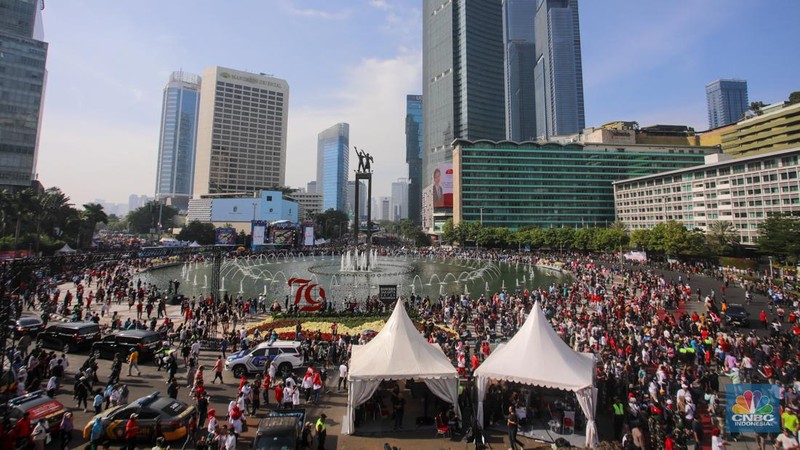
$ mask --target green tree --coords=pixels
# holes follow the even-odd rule
[[[318,232],[318,236],[328,240],[337,239],[346,235],[348,231],[349,218],[345,212],[329,208],[329,209],[317,215],[315,221]]]
[[[777,257],[780,261],[787,261],[793,264],[797,262],[800,255],[800,220],[796,217],[785,214],[772,214],[759,225],[759,237],[757,243],[759,253],[766,255]]]
[[[650,237],[651,231],[648,229],[637,229],[632,231],[630,238],[630,245],[635,248],[643,250],[650,250]]]
[[[800,91],[795,91],[791,93],[790,92],[789,98],[788,100],[790,104],[793,104],[800,103]]]
[[[710,251],[717,255],[729,255],[735,247],[739,245],[739,236],[733,224],[729,221],[717,221],[710,223],[706,231],[706,240]]]
[[[448,218],[443,225],[442,230],[441,237],[444,242],[451,243],[455,241],[456,239],[454,223],[452,218]]]
[[[177,239],[183,241],[195,241],[201,245],[213,245],[215,242],[215,226],[211,223],[204,223],[197,221],[191,221],[184,227],[180,231],[177,236]]]
[[[595,228],[591,227],[586,227],[578,229],[574,232],[574,238],[573,247],[578,250],[585,251],[592,249],[594,249],[595,245],[593,245],[599,230]]]
[[[160,229],[165,229],[172,228],[174,218],[178,213],[178,209],[168,205],[160,204],[154,200],[141,207],[129,212],[126,217],[126,221],[130,230],[135,233],[144,234],[150,233],[152,229],[159,229],[159,215],[161,218],[161,224]]]
[[[83,219],[82,236],[86,238],[81,240],[84,246],[89,246],[97,226],[98,223],[108,224],[108,215],[106,214],[102,205],[95,203],[88,203],[83,205],[83,211],[81,211],[81,218]]]

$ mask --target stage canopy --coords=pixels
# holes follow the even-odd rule
[[[571,391],[575,392],[582,409],[587,419],[586,436],[586,447],[594,447],[598,443],[596,430],[595,417],[596,390],[593,385],[595,366],[594,355],[587,353],[578,353],[571,349],[558,335],[548,321],[544,313],[537,302],[525,322],[510,341],[495,350],[475,371],[478,391],[478,406],[477,419],[479,424],[483,424],[483,403],[490,380],[502,380],[530,385]]]
[[[417,381],[424,381],[434,395],[452,404],[456,413],[460,418],[460,411],[458,405],[458,375],[456,369],[438,345],[431,344],[422,336],[408,316],[400,299],[395,307],[393,313],[379,333],[367,345],[353,345],[348,378],[348,394],[347,413],[343,422],[342,434],[352,434],[354,429],[354,409],[369,400],[377,389],[382,380],[392,380],[413,379]]]

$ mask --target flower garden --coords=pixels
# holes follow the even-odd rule
[[[386,323],[388,316],[308,316],[287,317],[280,315],[274,315],[265,320],[247,327],[248,337],[252,339],[254,333],[258,329],[262,336],[271,329],[275,330],[280,340],[294,340],[296,325],[300,322],[304,336],[314,336],[319,332],[322,340],[329,341],[333,340],[332,325],[336,324],[338,334],[356,335],[373,333],[378,333]],[[453,337],[457,336],[454,330],[441,324],[434,324],[439,329]],[[412,319],[417,329],[422,331],[424,322],[417,319]]]

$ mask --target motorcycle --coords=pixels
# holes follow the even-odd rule
[[[170,359],[177,356],[176,350],[169,348],[165,346],[155,353],[154,358],[155,363],[159,372],[163,367],[165,370],[169,363]]]

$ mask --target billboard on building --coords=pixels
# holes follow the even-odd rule
[[[312,226],[306,226],[304,229],[304,245],[307,246],[315,246],[314,227]]]
[[[236,245],[236,238],[237,236],[236,229],[231,227],[220,227],[215,230],[215,241],[216,245],[226,245],[231,246]]]
[[[452,208],[453,204],[453,172],[452,163],[443,163],[435,166],[432,176],[432,181],[433,203],[434,208]]]
[[[257,222],[253,222],[252,237],[252,246],[262,245],[265,243],[265,239],[267,224],[264,222],[255,221]]]

